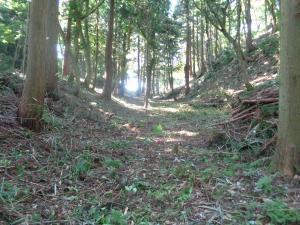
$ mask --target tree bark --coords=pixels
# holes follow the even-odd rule
[[[104,99],[110,101],[111,99],[112,90],[113,74],[113,70],[112,51],[113,38],[114,24],[114,14],[115,2],[114,0],[110,0],[110,12],[108,28],[109,28],[108,31],[106,42],[105,59],[105,64],[106,74],[105,83],[104,87],[103,94]]]
[[[67,25],[66,38],[65,49],[64,53],[63,70],[63,75],[66,76],[70,74],[70,67],[69,69],[70,61],[71,42],[72,26],[72,20],[71,13],[69,12]]]
[[[58,9],[59,5],[58,0],[47,0],[47,4],[46,33],[47,37],[46,38],[47,42],[46,46],[47,58],[48,59],[46,65],[46,89],[47,95],[52,96],[57,90],[57,84],[58,80],[57,73],[57,55],[58,33]]]
[[[256,49],[255,48],[253,44],[252,31],[252,25],[251,8],[251,0],[245,0],[244,4],[245,6],[245,19],[247,28],[246,39],[246,51],[249,53]]]
[[[189,81],[191,73],[191,67],[190,62],[191,62],[190,58],[191,54],[191,39],[190,20],[190,13],[189,0],[185,0],[186,19],[186,27],[187,25],[186,32],[186,61],[184,69],[185,75],[185,93],[186,95],[189,94],[190,90],[190,86]]]
[[[19,107],[19,111],[18,114],[22,125],[31,129],[37,131],[41,130],[41,122],[43,110],[45,88],[46,86],[46,47],[46,28],[45,24],[47,15],[47,0],[32,0],[30,6],[30,20],[29,27],[28,48],[28,52],[26,78],[22,95]]]
[[[137,66],[138,66],[137,70],[138,82],[138,86],[137,95],[140,96],[141,94],[142,89],[141,91],[141,89],[142,79],[140,65],[140,55],[141,51],[140,36],[138,36],[138,44],[137,48],[138,52],[137,53]]]
[[[278,146],[277,154],[275,156],[275,162],[278,169],[286,175],[291,176],[295,174],[300,174],[300,110],[300,66],[299,62],[300,48],[300,23],[299,10],[300,12],[300,0],[291,0],[289,1],[282,1],[281,16],[282,21],[281,24],[281,32],[280,71],[280,89],[279,112],[279,123]]]
[[[85,62],[86,70],[86,74],[84,82],[84,86],[87,88],[91,87],[90,86],[93,74],[91,58],[91,47],[89,33],[89,20],[87,16],[84,20],[83,28],[82,30],[81,21],[79,22],[80,28],[79,26],[80,34],[81,38],[84,49]],[[88,13],[89,10],[89,0],[85,0],[85,8]]]

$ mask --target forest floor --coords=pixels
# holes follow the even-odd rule
[[[142,100],[138,98],[125,99],[115,99],[109,103],[103,102],[97,93],[84,92],[80,98],[71,95],[67,87],[62,86],[60,100],[56,102],[48,101],[43,120],[46,125],[43,133],[34,133],[19,126],[15,119],[17,98],[12,92],[5,88],[1,90],[0,126],[0,224],[99,224],[116,225],[135,224],[139,225],[156,224],[174,225],[225,224],[299,224],[300,219],[298,211],[289,207],[300,208],[300,181],[298,177],[290,180],[270,171],[270,157],[257,158],[234,150],[227,142],[223,132],[213,125],[224,120],[230,115],[226,107],[221,108],[190,105],[184,102],[162,101],[152,101],[150,109],[145,111],[142,106]]]

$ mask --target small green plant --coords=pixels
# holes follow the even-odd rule
[[[170,200],[170,199],[172,196],[173,190],[176,188],[172,185],[168,184],[162,184],[158,190],[152,191],[148,191],[148,195],[155,198],[157,200],[161,201],[166,200]]]
[[[56,116],[46,107],[45,107],[43,111],[42,121],[47,125],[54,128],[58,129],[62,128],[62,121]]]
[[[130,142],[126,140],[113,140],[107,143],[106,144],[105,146],[110,149],[116,150],[119,149],[128,149],[130,146]]]
[[[257,183],[256,186],[257,188],[262,190],[265,193],[270,193],[272,190],[272,184],[273,178],[270,176],[265,176],[261,178],[260,178]]]
[[[18,188],[8,181],[4,180],[2,180],[2,183],[0,185],[0,202],[5,203],[13,202],[16,198],[18,194],[19,190],[19,188]]]
[[[183,190],[181,190],[179,195],[177,199],[177,200],[179,203],[183,203],[189,200],[191,197],[193,189],[192,187],[188,187],[184,188]]]
[[[120,211],[116,210],[113,209],[110,213],[111,214],[109,214],[103,219],[101,224],[106,225],[127,225],[127,219],[125,215]]]
[[[269,201],[265,203],[263,208],[266,214],[270,220],[271,224],[278,225],[288,225],[293,223],[294,224],[299,224],[300,222],[300,211],[292,208],[290,208],[284,203],[280,201],[276,200],[277,201]]]
[[[76,159],[75,163],[72,168],[73,175],[76,177],[85,177],[90,170],[91,170],[92,166],[92,159],[90,155],[86,153],[79,155]]]
[[[162,125],[160,124],[156,124],[158,125],[154,125],[152,129],[152,131],[155,135],[160,136],[164,134],[164,129]]]
[[[104,163],[105,166],[109,169],[117,169],[121,167],[122,165],[122,161],[121,161],[117,159],[115,160],[111,158],[105,158]]]

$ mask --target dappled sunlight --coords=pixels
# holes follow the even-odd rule
[[[265,83],[267,81],[275,80],[278,75],[277,73],[273,74],[269,74],[265,73],[263,77],[259,77],[255,79],[250,81],[251,84],[255,86]]]
[[[129,109],[131,109],[137,111],[145,111],[144,106],[135,104],[128,101],[122,99],[115,96],[114,97],[113,95],[112,100],[120,105]]]
[[[175,131],[171,132],[171,134],[176,135],[188,137],[194,137],[198,135],[199,135],[199,133],[194,131],[182,130],[180,131]]]

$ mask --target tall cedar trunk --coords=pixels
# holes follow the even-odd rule
[[[138,36],[138,42],[137,51],[138,49],[137,54],[137,66],[138,66],[137,70],[138,82],[138,86],[137,95],[140,96],[141,94],[141,90],[142,92],[141,87],[142,79],[140,67],[140,56],[141,48],[140,50],[141,46],[140,41],[140,36]]]
[[[105,100],[111,100],[112,87],[113,77],[113,70],[112,51],[113,38],[114,24],[114,14],[115,2],[114,0],[110,0],[110,13],[109,20],[107,37],[106,42],[105,59],[105,63],[106,75],[104,88],[103,92],[103,96]]]
[[[279,135],[278,150],[275,159],[276,165],[285,175],[292,176],[295,174],[300,174],[300,115],[299,111],[300,107],[300,66],[299,62],[300,48],[300,23],[299,10],[300,12],[300,0],[291,0],[289,1],[282,1],[281,16],[282,21],[281,26],[281,30],[280,73],[280,91],[279,114]]]
[[[96,18],[96,44],[95,61],[94,73],[93,78],[92,89],[95,89],[97,80],[98,67],[99,59],[99,8],[97,9]]]
[[[240,67],[240,73],[241,78],[247,89],[251,87],[247,77],[247,62],[242,49],[241,44],[241,23],[242,5],[242,0],[237,0],[237,24],[236,31],[237,29],[236,40],[235,38],[236,42],[237,46],[236,46]]]
[[[146,88],[145,92],[144,105],[145,109],[147,109],[149,105],[149,100],[151,93],[151,89],[152,83],[151,81],[153,68],[155,63],[154,54],[154,50],[151,55],[149,45],[147,42],[146,47],[146,60],[147,64],[146,65]]]
[[[47,15],[46,8],[47,10],[47,0],[32,0],[31,2],[29,30],[28,43],[28,52],[26,78],[18,112],[20,119],[22,125],[34,130],[39,131],[41,128],[41,121],[43,110],[45,88],[46,86],[46,72],[45,74],[46,66],[46,34],[45,23]]]
[[[126,72],[126,60],[127,51],[126,53],[127,45],[127,32],[125,31],[123,35],[122,46],[122,57],[121,62],[120,79],[121,79],[119,91],[120,96],[124,96],[125,92],[125,88]]]
[[[189,80],[191,73],[191,67],[190,62],[191,62],[190,58],[191,54],[191,40],[190,21],[190,13],[189,0],[185,0],[186,19],[186,27],[187,25],[186,32],[186,61],[184,69],[185,75],[185,94],[187,95],[190,91],[190,87]]]
[[[208,69],[211,69],[212,62],[211,61],[211,44],[210,29],[210,25],[208,20],[207,19],[205,25],[206,41],[206,57],[207,65]]]
[[[23,54],[22,67],[22,73],[25,74],[26,72],[26,66],[28,65],[26,65],[28,53],[28,41],[29,31],[30,15],[30,7],[31,9],[30,4],[32,3],[28,2],[27,18],[26,19],[25,39],[23,50]]]
[[[80,92],[80,72],[78,64],[78,48],[79,50],[78,43],[78,35],[75,35],[74,40],[74,46],[75,50],[73,51],[76,53],[73,53],[71,47],[71,43],[67,41],[67,38],[59,23],[58,22],[58,27],[60,35],[62,38],[65,46],[70,50],[69,53],[69,63],[68,68],[70,68],[70,73],[74,76],[75,80],[75,88],[74,95],[79,96]],[[77,33],[76,31],[75,34]]]
[[[200,75],[203,75],[206,71],[205,59],[204,48],[204,39],[205,29],[204,20],[201,16],[200,21],[200,48],[201,46],[200,50],[201,68]]]
[[[192,75],[195,79],[196,75],[196,42],[195,27],[195,18],[193,14],[192,27],[192,40],[193,38],[192,43],[193,43],[192,46],[192,69],[193,67],[192,71]]]
[[[91,47],[89,35],[89,19],[88,15],[84,20],[83,29],[83,31],[81,26],[80,28],[80,32],[82,43],[83,43],[85,60],[86,74],[84,82],[84,86],[87,88],[89,88],[92,80],[93,74],[91,58]],[[89,0],[85,0],[85,8],[88,13],[89,10]]]
[[[251,8],[251,0],[245,0],[245,18],[247,30],[246,37],[246,49],[249,54],[251,52],[256,49],[255,48],[253,44],[252,31],[252,25]]]
[[[197,65],[198,73],[199,73],[201,69],[200,60],[200,47],[199,32],[199,16],[197,16],[196,19],[196,57]]]
[[[58,33],[58,9],[59,5],[58,0],[47,0],[47,6],[46,31],[47,35],[46,40],[47,40],[46,49],[47,54],[46,73],[46,91],[49,96],[53,95],[57,90],[57,84],[58,80],[57,75],[57,55]]]
[[[72,23],[72,18],[70,14],[71,14],[69,11],[67,26],[66,39],[64,55],[63,68],[63,75],[65,76],[70,75],[70,67],[69,69],[70,61],[71,41]]]

